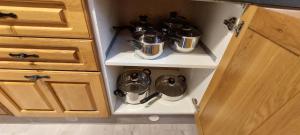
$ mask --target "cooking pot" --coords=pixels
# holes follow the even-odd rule
[[[187,87],[186,80],[185,76],[181,75],[176,76],[174,75],[162,75],[164,76],[160,76],[155,82],[155,84],[156,92],[152,94],[139,102],[142,103],[142,104],[147,102],[153,98],[159,96],[161,96],[162,99],[169,101],[177,101],[183,98],[186,92]]]
[[[113,30],[114,29],[118,31],[125,30],[123,29],[128,29],[131,33],[133,38],[137,40],[142,36],[145,32],[150,31],[154,29],[152,25],[149,23],[148,22],[148,16],[142,15],[140,17],[139,15],[139,20],[134,22],[130,22],[130,25],[117,26],[113,26]]]
[[[114,91],[114,94],[119,97],[124,98],[124,102],[130,104],[139,104],[141,100],[148,96],[148,91],[149,93],[151,83],[151,79],[150,74],[151,76],[151,71],[148,69],[145,69],[141,70],[129,70],[121,74],[118,78],[117,83],[117,87],[118,89]]]
[[[169,17],[169,18],[163,21],[161,25],[161,29],[164,34],[169,35],[167,36],[173,35],[175,34],[177,29],[179,29],[185,25],[189,24],[188,23],[185,17],[179,16],[177,12],[170,12]]]
[[[177,31],[176,36],[170,37],[171,41],[172,41],[171,44],[170,43],[172,49],[178,52],[187,53],[191,52],[195,49],[198,44],[200,37],[200,31],[194,27],[190,26],[185,26]]]
[[[160,57],[163,52],[165,41],[164,36],[157,32],[148,32],[140,36],[139,40],[129,40],[130,44],[134,47],[135,51],[135,54],[144,59],[154,59]]]

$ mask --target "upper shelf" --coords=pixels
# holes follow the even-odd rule
[[[118,36],[114,42],[105,62],[106,65],[113,66],[133,66],[156,67],[166,67],[189,68],[215,68],[217,65],[213,60],[201,47],[197,47],[196,50],[191,53],[186,53],[188,54],[175,52],[172,50],[167,46],[165,46],[163,54],[158,58],[153,60],[147,60],[143,59],[138,56],[135,55],[134,50],[128,43],[127,40],[128,40],[132,39],[131,35],[129,31],[121,31]]]

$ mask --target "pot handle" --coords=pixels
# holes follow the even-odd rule
[[[173,41],[180,42],[180,39],[179,38],[170,36],[169,38],[168,36],[169,39]]]
[[[158,96],[161,94],[158,92],[156,92],[151,95],[145,98],[140,101],[140,104],[143,104],[147,102],[153,98]]]
[[[151,75],[151,70],[149,69],[145,69],[142,71],[148,75]]]
[[[117,96],[121,97],[125,97],[126,95],[124,92],[118,89],[114,91],[114,94]]]
[[[186,77],[182,75],[178,75],[177,77],[181,80],[185,82],[186,81]]]
[[[128,41],[132,47],[136,50],[140,50],[142,47],[141,43],[139,41],[135,40],[128,40]]]

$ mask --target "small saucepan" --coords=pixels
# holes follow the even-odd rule
[[[171,44],[171,48],[176,51],[179,52],[183,53],[187,53],[191,52],[195,49],[198,44],[200,37],[200,31],[194,27],[190,26],[184,26],[184,27],[178,30],[176,34],[177,35],[169,38],[173,41]]]
[[[164,36],[157,32],[148,32],[140,36],[139,40],[129,40],[129,41],[132,47],[133,46],[135,50],[135,54],[139,56],[144,59],[153,59],[157,58],[161,55],[162,55],[164,47],[164,43],[165,41]]]
[[[162,75],[156,80],[155,84],[156,92],[145,98],[140,101],[141,104],[148,102],[150,100],[155,97],[161,96],[162,99],[169,101],[177,101],[183,98],[186,92],[187,87],[186,80],[185,76],[181,75],[176,76],[174,75]]]

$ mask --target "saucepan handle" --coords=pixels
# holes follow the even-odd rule
[[[128,40],[128,41],[133,48],[137,50],[140,50],[142,47],[141,43],[139,41],[135,40]]]
[[[126,95],[124,92],[118,89],[114,91],[114,94],[117,96],[121,97],[125,97]]]
[[[156,92],[151,95],[145,98],[140,101],[140,104],[143,104],[147,102],[153,98],[158,96],[161,94],[158,92]]]

